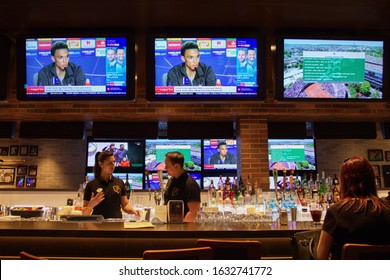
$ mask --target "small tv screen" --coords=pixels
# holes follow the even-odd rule
[[[153,190],[157,190],[161,188],[161,185],[158,177],[158,173],[156,172],[150,172],[149,175],[150,189]],[[198,183],[199,187],[201,187],[201,174],[197,172],[192,172],[188,174]],[[169,178],[168,174],[165,172],[162,173],[163,177],[163,182],[166,187],[167,181],[168,183]],[[147,178],[145,178],[145,181],[144,186],[145,184],[145,189],[148,189]]]
[[[152,171],[165,170],[165,164],[164,162],[166,153],[171,152],[177,151],[183,154],[184,158],[184,166],[185,170],[190,171],[201,171],[201,140],[178,140],[158,139],[156,140],[146,140],[145,147],[145,169]]]
[[[314,139],[269,139],[268,142],[269,164],[269,169],[271,173],[275,168],[279,171],[288,170],[292,169],[295,170],[317,170],[316,165],[316,161],[315,144]]]
[[[220,175],[222,176],[222,182],[225,183],[228,176],[231,183],[233,183],[234,179],[235,178],[236,178],[236,182],[238,186],[238,182],[237,175],[236,173],[222,173],[224,174],[217,175],[212,175],[204,174],[203,179],[203,189],[208,190],[211,186],[212,183],[217,190],[220,180]]]
[[[134,56],[132,43],[130,38],[124,37],[100,36],[84,36],[61,37],[55,36],[19,36],[18,41],[18,85],[17,97],[21,100],[107,100],[121,100],[134,99],[134,70],[132,65]]]
[[[269,188],[271,190],[275,190],[274,178],[273,176],[269,176],[269,183],[270,181]],[[277,179],[277,185],[279,186],[283,185],[283,176],[278,176]],[[289,189],[290,188],[289,175],[288,174],[286,180],[287,184],[287,189]],[[298,178],[301,182],[302,177],[300,176],[298,176]],[[296,177],[294,174],[294,179],[295,181]],[[288,172],[286,173],[289,174]]]
[[[203,139],[204,163],[204,170],[229,169],[237,169],[237,160],[236,139]]]
[[[108,151],[113,152],[115,160],[115,172],[121,172],[128,173],[130,169],[132,171],[137,171],[142,173],[144,168],[144,158],[145,142],[142,140],[101,140],[89,139],[87,142],[88,146],[87,149],[87,168],[92,169],[95,164],[95,156],[97,152]]]
[[[289,100],[297,99],[312,100],[373,100],[380,101],[385,99],[385,75],[384,40],[360,40],[305,38],[285,37],[279,39],[277,50],[278,64],[277,68],[278,90],[281,94],[280,99]]]
[[[126,176],[127,176],[129,184],[129,190],[142,190],[143,188],[143,173],[115,173],[117,172],[113,173],[113,176],[117,178],[122,179],[125,184],[126,180]],[[94,174],[92,173],[87,173],[88,179],[90,181],[94,179]]]
[[[151,88],[146,97],[150,100],[210,100],[233,99],[252,99],[262,97],[263,93],[263,67],[264,61],[260,39],[256,37],[218,37],[214,36],[196,37],[187,37],[181,36],[154,37],[149,44],[153,44],[153,52],[149,54],[155,59],[150,59],[151,74],[153,73]]]

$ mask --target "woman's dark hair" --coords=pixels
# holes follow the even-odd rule
[[[357,212],[367,210],[367,204],[370,199],[373,203],[373,212],[377,211],[380,213],[382,208],[386,206],[385,202],[381,200],[378,196],[376,187],[374,170],[369,162],[366,158],[359,156],[354,156],[345,160],[341,168],[340,181],[341,187],[340,194],[342,199],[341,203],[344,205],[350,202],[359,201],[360,204],[356,211]],[[351,203],[347,210],[354,204]]]
[[[113,156],[113,153],[110,151],[104,150],[106,151],[98,152],[95,155],[95,164],[93,169],[94,175],[95,179],[96,178],[100,177],[102,169],[100,165],[99,166],[99,162],[103,163],[106,159]]]

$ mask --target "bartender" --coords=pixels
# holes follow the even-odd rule
[[[170,152],[166,154],[164,164],[165,162],[165,168],[169,176],[172,176],[167,183],[167,187],[164,196],[164,203],[167,204],[169,200],[182,200],[184,203],[184,222],[192,222],[195,220],[197,212],[200,211],[200,189],[198,183],[183,169],[184,163],[184,156],[179,152]]]
[[[110,151],[97,152],[95,156],[94,175],[94,179],[88,182],[84,192],[84,199],[82,212],[84,216],[92,214],[97,215],[103,215],[104,218],[122,218],[122,214],[121,209],[125,212],[129,214],[141,215],[141,211],[134,209],[128,200],[126,193],[126,189],[122,180],[113,176],[113,172],[115,168],[115,159],[113,153]]]

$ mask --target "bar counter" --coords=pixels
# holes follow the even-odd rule
[[[0,223],[0,259],[12,259],[18,256],[19,251],[26,251],[38,255],[54,259],[141,259],[143,251],[149,249],[164,249],[194,247],[197,239],[202,238],[228,239],[259,240],[262,244],[264,258],[276,259],[281,258],[291,258],[292,254],[290,241],[290,237],[296,232],[301,231],[319,229],[313,227],[310,222],[291,222],[287,225],[281,225],[277,222],[269,224],[257,223],[206,224],[202,223],[166,224],[154,224],[155,228],[125,229],[123,222],[103,222],[99,223],[85,222],[38,221],[6,221]]]

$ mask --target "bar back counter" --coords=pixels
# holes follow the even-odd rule
[[[257,240],[262,243],[262,259],[292,259],[291,237],[297,232],[308,230],[319,230],[319,228],[314,228],[310,222],[291,222],[282,226],[277,221],[269,224],[263,223],[230,223],[218,224],[196,223],[168,224],[155,224],[152,228],[126,229],[123,222],[74,222],[52,221],[8,221],[0,223],[0,259],[17,259],[20,251],[26,251],[50,259],[141,259],[144,250],[183,248],[195,247],[197,239],[203,238],[222,239]]]

